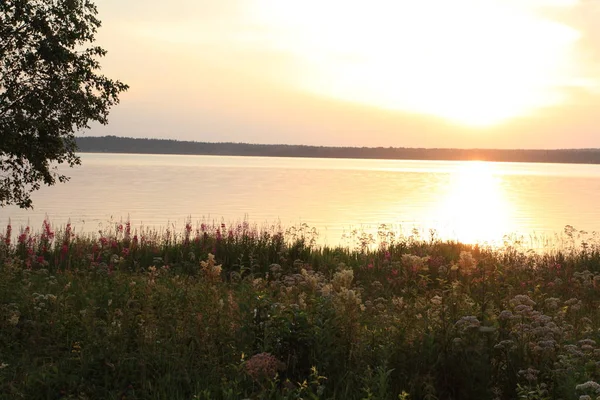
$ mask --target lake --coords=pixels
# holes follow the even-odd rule
[[[95,232],[121,220],[130,219],[133,227],[146,227],[182,229],[188,217],[195,225],[202,222],[235,223],[245,220],[260,227],[279,223],[284,227],[306,225],[317,230],[319,244],[344,244],[349,233],[355,230],[375,235],[380,225],[385,224],[385,229],[408,235],[415,229],[423,237],[428,237],[432,228],[439,238],[463,241],[499,243],[506,234],[528,238],[554,239],[568,225],[591,232],[600,228],[600,165],[433,161],[246,157],[110,154],[81,154],[82,166],[66,171],[72,177],[68,183],[44,188],[33,195],[35,210],[21,210],[15,207],[0,208],[0,223],[5,227],[10,217],[13,227],[28,225],[39,230],[46,215],[54,225],[64,225],[69,219],[77,232]]]

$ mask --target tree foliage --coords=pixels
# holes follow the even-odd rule
[[[100,65],[98,59],[107,54],[103,48],[94,45],[95,35],[101,23],[97,16],[97,7],[89,0],[0,0],[0,206],[15,204],[23,208],[32,208],[31,192],[39,189],[42,184],[49,185],[68,180],[57,168],[59,164],[66,164],[71,167],[81,163],[76,153],[75,132],[88,128],[90,122],[95,121],[106,125],[109,109],[119,102],[118,95],[128,89],[127,85],[99,74]]]

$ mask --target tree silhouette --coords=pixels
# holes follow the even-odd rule
[[[75,132],[88,128],[90,122],[95,121],[106,125],[109,108],[119,102],[118,95],[129,87],[125,84],[109,79],[98,73],[100,66],[98,59],[107,54],[103,48],[93,45],[96,33],[101,24],[97,16],[96,6],[90,0],[0,0],[0,206],[15,204],[23,208],[32,208],[31,192],[39,189],[42,184],[49,185],[66,181],[68,177],[58,172],[57,165],[65,163],[71,167],[81,163],[76,154]]]

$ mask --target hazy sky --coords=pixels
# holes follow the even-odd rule
[[[104,74],[130,84],[130,89],[111,113],[108,126],[95,126],[85,134],[186,139],[184,140],[363,146],[536,148],[600,147],[600,0],[170,0],[96,0],[103,25],[96,41],[109,52],[102,62]]]

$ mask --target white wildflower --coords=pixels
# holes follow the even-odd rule
[[[353,271],[349,269],[346,269],[335,273],[332,282],[334,288],[338,291],[344,288],[350,288],[353,280],[354,279],[354,275]]]
[[[437,295],[430,300],[432,304],[438,306],[442,304],[442,302],[443,298]]]
[[[593,390],[594,391],[598,394],[600,394],[600,384],[594,381],[587,381],[586,383],[580,384],[576,386],[576,390],[581,391]]]

